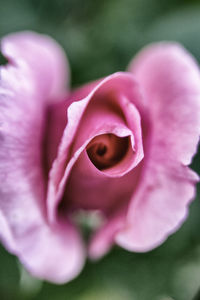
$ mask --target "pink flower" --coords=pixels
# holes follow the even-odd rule
[[[28,32],[6,36],[2,41],[2,52],[8,59],[9,63],[1,69],[0,102],[0,228],[1,240],[8,250],[16,255],[31,273],[35,276],[59,283],[65,282],[75,277],[83,267],[86,253],[84,245],[77,227],[73,221],[73,215],[80,210],[99,210],[106,221],[93,235],[88,248],[90,258],[98,258],[105,254],[114,243],[132,251],[147,251],[161,244],[169,235],[178,229],[187,216],[189,203],[195,195],[195,187],[198,177],[188,166],[196,150],[200,131],[200,79],[199,70],[194,60],[180,45],[172,43],[162,43],[151,45],[142,51],[129,66],[129,72],[116,73],[96,82],[91,83],[67,95],[65,84],[68,78],[68,70],[64,54],[57,44],[48,37]]]

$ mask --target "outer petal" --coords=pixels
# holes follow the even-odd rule
[[[162,242],[168,235],[176,230],[187,216],[187,208],[188,204],[195,194],[194,184],[198,179],[195,173],[190,170],[185,165],[189,164],[196,150],[200,131],[200,79],[199,70],[196,64],[189,54],[180,45],[172,44],[162,43],[145,48],[130,65],[129,70],[134,74],[141,85],[144,89],[144,94],[151,119],[151,128],[149,128],[150,137],[148,147],[145,152],[145,156],[143,172],[137,191],[132,198],[126,222],[123,228],[116,237],[118,244],[130,250],[143,251],[149,250]]]
[[[69,72],[68,63],[66,59],[65,55],[62,49],[54,40],[47,36],[38,34],[33,32],[26,31],[21,33],[11,34],[3,38],[1,42],[1,49],[2,53],[6,56],[9,62],[9,66],[13,66],[18,67],[24,71],[31,67],[31,72],[40,91],[40,96],[43,92],[48,97],[48,101],[53,99],[57,101],[59,96],[63,96],[63,94],[66,94],[66,84],[69,85]],[[16,75],[12,80],[17,80]],[[9,78],[10,83],[11,78]]]
[[[48,104],[54,99],[58,99],[63,93],[64,82],[66,81],[66,62],[61,49],[50,39],[44,36],[26,32],[9,36],[2,40],[2,52],[8,59],[10,63],[6,66],[1,68],[0,97],[0,233],[1,239],[10,251],[19,256],[20,259],[35,276],[58,282],[63,282],[72,278],[79,272],[83,264],[83,249],[78,233],[70,224],[62,224],[51,227],[47,224],[45,202],[46,184],[42,160],[43,134],[45,122],[45,115]]]

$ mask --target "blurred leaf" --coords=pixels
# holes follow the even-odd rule
[[[1,52],[0,53],[0,67],[2,65],[6,65],[8,62],[8,60],[3,56]]]
[[[147,43],[160,40],[175,40],[184,44],[200,62],[200,6],[197,0],[106,0],[99,1],[95,0],[19,0],[1,0],[0,19],[0,35],[4,35],[10,32],[29,29],[48,34],[55,38],[64,48],[68,56],[72,72],[72,82],[73,86],[98,78],[119,70],[124,70],[132,57]],[[49,300],[88,300],[92,299],[99,300],[121,299],[126,300],[189,300],[197,291],[199,282],[200,258],[199,252],[200,238],[199,232],[200,224],[200,208],[198,200],[191,204],[189,217],[183,226],[162,245],[149,253],[131,253],[116,247],[100,261],[96,262],[87,261],[86,265],[79,277],[68,283],[60,286],[48,283],[44,283],[38,291],[38,280],[34,281],[25,271],[20,279],[16,259],[0,247],[0,300],[16,299]],[[192,165],[193,169],[200,172],[200,163],[199,156],[196,156]],[[85,231],[90,230],[90,223],[84,221]]]
[[[40,280],[33,277],[25,270],[23,266],[19,263],[18,265],[20,272],[19,291],[20,296],[24,298],[28,298],[37,294],[41,288],[43,282]]]
[[[200,61],[200,41],[199,37],[200,23],[200,4],[191,7],[191,5],[175,10],[171,13],[160,18],[156,21],[152,25],[148,32],[148,41],[150,42],[160,40],[164,40],[177,41],[181,43]]]
[[[18,290],[19,284],[19,273],[16,261],[16,258],[7,253],[5,249],[4,250],[2,246],[0,246],[0,299],[3,300],[17,299]]]

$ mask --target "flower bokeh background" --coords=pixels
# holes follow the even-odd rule
[[[104,0],[100,1],[94,0],[0,0],[0,36],[13,32],[23,30],[32,30],[52,36],[64,47],[70,63],[72,86],[76,86],[120,70],[124,70],[131,59],[143,46],[151,42],[163,40],[174,40],[182,43],[196,58],[200,62],[200,4],[198,0]],[[96,300],[189,300],[194,298],[200,286],[200,194],[198,191],[196,200],[191,204],[189,217],[180,230],[169,238],[163,245],[148,253],[130,253],[115,246],[111,252],[98,262],[88,261],[80,276],[67,284],[59,286],[48,283],[43,283],[29,276],[22,268],[15,257],[9,254],[1,246],[0,251],[0,299],[23,299]],[[199,174],[200,170],[200,153],[195,158],[191,167]],[[90,226],[89,221],[84,221],[84,229],[86,236]]]

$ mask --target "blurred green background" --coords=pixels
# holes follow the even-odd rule
[[[103,0],[99,1],[93,0],[0,0],[0,36],[16,31],[29,29],[48,34],[55,38],[63,47],[67,53],[71,68],[72,82],[73,86],[104,76],[116,71],[124,70],[132,57],[147,43],[160,40],[173,40],[181,42],[196,58],[200,63],[200,2],[192,0]],[[88,261],[80,276],[67,284],[59,286],[47,283],[43,283],[30,277],[19,265],[16,258],[9,254],[0,247],[0,300],[20,299],[49,300],[55,299],[60,300],[161,300],[189,300],[194,298],[200,286],[200,206],[198,193],[197,199],[192,203],[188,220],[178,232],[170,237],[163,245],[148,253],[131,253],[116,247],[106,256],[96,263]],[[192,168],[200,174],[200,155],[195,157]]]

